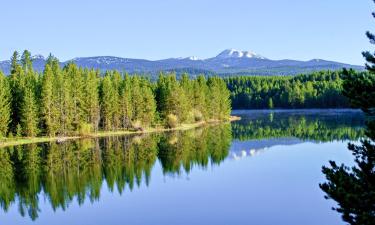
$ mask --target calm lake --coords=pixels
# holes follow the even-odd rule
[[[134,136],[113,137],[66,142],[62,144],[53,143],[35,144],[0,149],[0,224],[55,224],[68,225],[125,224],[171,224],[175,225],[208,224],[306,225],[343,224],[338,213],[331,210],[335,203],[324,199],[323,194],[318,185],[325,180],[320,168],[331,160],[353,165],[353,157],[346,147],[349,141],[357,142],[363,135],[364,117],[360,111],[344,110],[276,110],[274,111],[233,111],[234,115],[242,116],[242,120],[229,124],[217,125],[185,131]]]

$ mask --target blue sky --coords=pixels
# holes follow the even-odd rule
[[[0,44],[0,60],[9,59],[14,50],[28,49],[34,54],[47,55],[51,52],[61,60],[65,60],[80,56],[89,56],[108,55],[133,58],[158,59],[173,57],[197,56],[201,58],[211,57],[228,48],[251,50],[272,59],[297,59],[306,60],[314,58],[320,58],[355,64],[364,64],[360,51],[372,48],[365,36],[365,30],[375,30],[375,21],[370,14],[375,8],[371,0],[315,0],[311,1],[291,0],[232,0],[228,1],[210,0],[141,0],[133,1],[107,0],[103,1],[87,0],[44,1],[40,0],[1,0],[0,5],[0,19],[1,23]]]

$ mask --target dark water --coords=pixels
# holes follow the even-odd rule
[[[309,110],[303,111],[235,111],[233,114],[242,116],[242,120],[231,124],[212,126],[188,131],[137,136],[115,137],[76,141],[59,144],[53,143],[29,145],[0,149],[0,224],[163,224],[285,224],[289,225],[328,224],[343,224],[338,214],[330,210],[334,202],[325,200],[317,184],[325,180],[320,169],[330,160],[351,164],[352,157],[346,147],[348,141],[357,141],[363,134],[363,117],[361,113],[352,111]]]

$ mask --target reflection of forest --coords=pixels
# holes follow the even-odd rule
[[[362,114],[358,113],[348,113],[330,114],[323,116],[312,114],[299,114],[277,113],[271,113],[267,114],[263,113],[251,118],[243,116],[241,121],[236,122],[232,124],[233,139],[245,140],[262,139],[289,137],[295,137],[304,140],[322,141],[347,140],[358,140],[359,138],[364,136],[364,119]]]
[[[148,185],[150,181],[151,170],[157,159],[159,159],[164,173],[173,174],[184,171],[188,173],[195,165],[204,168],[211,164],[218,164],[227,157],[231,141],[231,133],[230,124],[215,126],[180,132],[164,133],[132,137],[127,136],[85,140],[69,142],[63,144],[49,143],[38,145],[33,144],[0,149],[0,204],[3,210],[7,211],[13,203],[17,204],[21,215],[29,215],[31,219],[36,219],[40,210],[38,205],[41,194],[45,195],[54,210],[58,208],[65,210],[75,198],[80,205],[84,203],[87,198],[91,201],[99,200],[101,187],[105,181],[111,191],[117,189],[120,194],[127,188],[132,189],[144,182]]]

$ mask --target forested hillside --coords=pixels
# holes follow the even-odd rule
[[[157,82],[152,82],[144,77],[123,75],[114,70],[106,71],[104,76],[100,76],[100,71],[80,68],[72,62],[61,68],[57,59],[52,56],[48,58],[43,73],[38,73],[33,69],[30,51],[24,51],[20,59],[16,51],[12,57],[10,74],[6,77],[0,70],[0,137],[11,136],[64,136],[81,134],[82,135],[102,130],[106,131],[127,130],[143,130],[149,127],[164,127],[173,128],[182,123],[190,123],[213,120],[228,120],[230,115],[230,94],[225,83],[221,78],[215,77],[206,78],[202,76],[192,80],[185,75],[178,81],[174,75],[160,75]]]
[[[322,71],[305,75],[291,76],[238,76],[225,79],[228,87],[231,92],[232,105],[234,109],[245,109],[300,108],[349,108],[350,106],[347,99],[342,94],[342,77],[343,71]],[[349,73],[367,73],[365,72],[357,72],[351,69]]]

